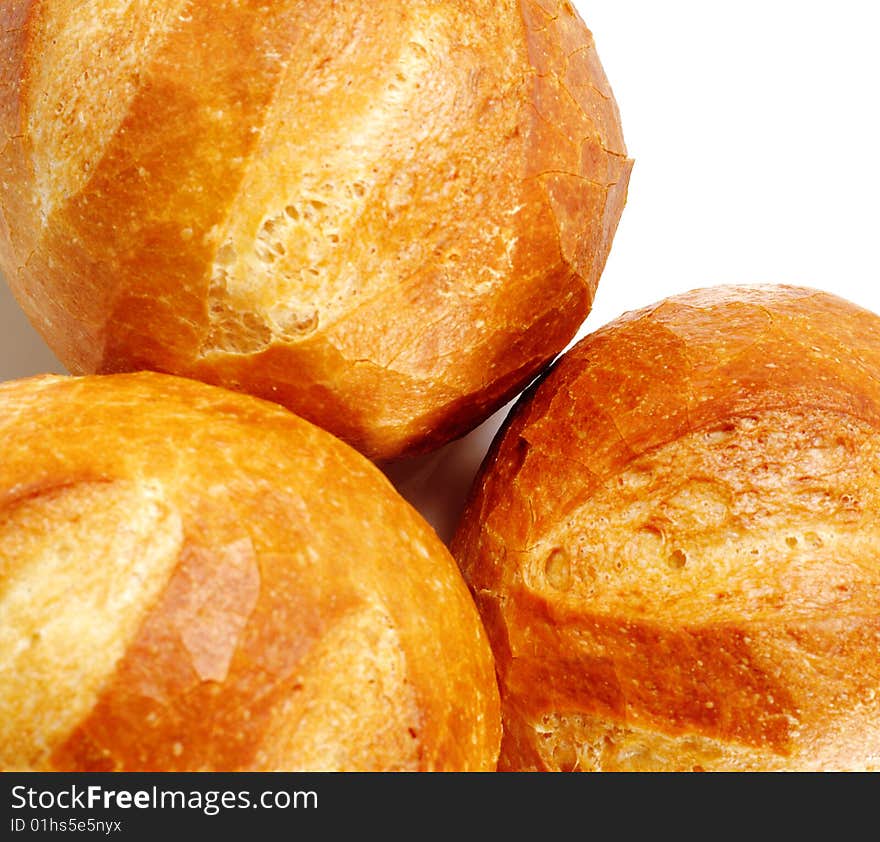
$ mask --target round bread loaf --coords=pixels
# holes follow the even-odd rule
[[[488,642],[465,584],[441,541],[367,460],[333,437],[275,405],[180,378],[150,373],[86,378],[48,377],[0,384],[0,768],[7,770],[494,770],[500,733],[497,691]]]
[[[880,317],[827,294],[805,289],[766,286],[717,288],[686,294],[625,316],[583,340],[519,403],[487,458],[452,547],[475,593],[497,657],[504,730],[499,768],[555,770],[814,770],[880,769]]]
[[[377,0],[343,3],[320,0],[96,0],[7,0],[0,11],[0,257],[0,266],[29,318],[72,373],[107,373],[147,368],[184,375],[277,401],[378,459],[431,449],[475,426],[517,392],[570,340],[588,312],[624,202],[631,162],[627,159],[616,106],[587,29],[569,3],[558,0]]]

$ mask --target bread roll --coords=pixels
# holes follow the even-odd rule
[[[335,4],[318,0],[93,0],[7,0],[0,9],[0,187],[0,265],[23,309],[63,363],[74,373],[104,373],[147,368],[185,375],[277,401],[378,459],[430,449],[470,429],[509,399],[568,342],[588,312],[623,207],[630,170],[616,106],[587,29],[569,3],[556,0],[376,0]]]
[[[452,547],[475,593],[496,654],[504,724],[500,768],[554,770],[861,770],[880,766],[880,318],[833,296],[813,290],[770,286],[717,288],[689,293],[619,319],[580,342],[517,407],[490,452]]]
[[[272,404],[175,377],[149,373],[87,378],[48,377],[0,384],[0,768],[7,770],[494,770],[500,736],[498,702],[490,650],[467,588],[441,541],[367,460],[328,434]]]

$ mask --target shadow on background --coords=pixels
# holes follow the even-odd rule
[[[454,532],[475,476],[498,429],[511,409],[512,401],[466,436],[424,456],[414,457],[384,466],[383,470],[398,490],[430,523],[444,543],[448,544]]]
[[[65,369],[46,345],[37,332],[33,329],[12,295],[2,275],[0,275],[0,381],[14,379],[47,373],[66,373]]]

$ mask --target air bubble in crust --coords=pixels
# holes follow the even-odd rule
[[[545,575],[548,582],[555,590],[565,591],[570,589],[572,583],[571,566],[569,556],[565,549],[561,548],[555,548],[550,553],[545,563]]]
[[[670,567],[679,570],[683,569],[688,563],[687,553],[679,548],[672,551],[669,555],[667,560]]]

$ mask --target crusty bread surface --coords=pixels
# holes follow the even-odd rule
[[[44,377],[0,384],[0,770],[494,770],[501,730],[490,649],[470,595],[448,552],[433,532],[369,461],[325,432],[271,403],[176,377],[146,373],[84,378]]]
[[[496,655],[504,725],[500,768],[552,770],[877,770],[880,763],[880,318],[831,295],[798,287],[718,287],[682,295],[625,316],[582,340],[517,406],[486,459],[452,546],[480,607]]]
[[[384,0],[338,4],[320,0],[94,0],[7,0],[0,9],[0,266],[22,308],[72,373],[108,373],[146,368],[185,375],[280,402],[379,460],[430,449],[472,428],[523,387],[570,340],[588,312],[624,203],[630,169],[616,105],[589,32],[569,2],[557,0]]]

